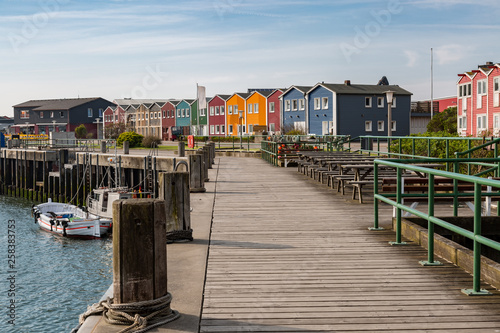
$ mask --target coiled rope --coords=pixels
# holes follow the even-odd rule
[[[107,299],[89,306],[86,312],[80,315],[79,320],[81,326],[88,316],[103,314],[102,315],[107,323],[117,325],[130,325],[118,333],[126,333],[128,332],[141,333],[166,324],[179,318],[180,314],[176,311],[170,308],[170,304],[172,297],[169,292],[166,295],[155,300],[121,304],[112,304],[113,299],[108,297]]]
[[[193,231],[194,230],[191,229],[187,230],[177,230],[171,231],[166,233],[167,241],[180,241],[184,240],[189,241],[193,241],[193,237],[192,235]]]

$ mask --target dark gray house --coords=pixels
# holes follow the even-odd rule
[[[49,100],[32,100],[13,106],[14,110],[14,125],[15,133],[38,134],[47,134],[52,131],[59,132],[72,132],[77,127],[82,124],[86,127],[88,133],[92,133],[93,137],[97,138],[102,131],[103,113],[108,106],[113,106],[116,104],[99,97],[94,98],[55,99]]]

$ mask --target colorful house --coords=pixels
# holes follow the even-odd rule
[[[190,105],[191,109],[191,134],[197,135],[208,136],[208,119],[207,112],[206,108],[199,109],[199,100],[197,99],[192,101]]]
[[[246,119],[247,133],[251,135],[255,134],[254,127],[259,126],[265,126],[266,129],[268,123],[267,114],[267,98],[270,93],[266,92],[254,91],[247,97],[246,102]]]
[[[227,113],[226,117],[227,121],[227,135],[238,136],[241,134],[247,134],[246,125],[246,100],[251,93],[235,93],[228,99],[226,103],[227,107]]]
[[[179,132],[183,135],[187,135],[191,134],[190,128],[191,124],[191,104],[195,101],[190,99],[185,100],[181,100],[176,106],[176,127]]]
[[[267,130],[272,134],[276,133],[281,131],[281,97],[283,93],[284,89],[276,89],[267,96]]]
[[[292,86],[283,92],[281,97],[282,103],[281,130],[286,133],[294,129],[300,130],[306,133],[309,133],[307,117],[308,119],[308,113],[307,92],[313,87],[309,86]]]
[[[348,135],[355,137],[362,135],[378,135],[385,136],[387,132],[387,125],[388,109],[385,92],[390,90],[394,92],[394,99],[391,110],[392,117],[391,132],[393,136],[404,136],[409,134],[410,128],[410,117],[411,93],[396,85],[353,85],[347,80],[342,84],[332,84],[318,83],[307,92],[308,114],[308,122],[309,133],[320,135]]]
[[[217,95],[208,101],[208,110],[209,136],[226,136],[226,101],[232,96],[228,95]]]
[[[176,124],[175,122],[176,116],[176,106],[181,101],[171,100],[163,105],[161,109],[162,115],[162,140],[173,140],[175,135],[173,130]]]
[[[465,136],[470,135],[475,136],[490,135],[488,134],[500,135],[500,64],[495,64],[488,62],[484,65],[479,65],[477,70],[472,71],[459,74],[460,78],[457,83],[458,106],[457,111],[457,125],[459,134]]]

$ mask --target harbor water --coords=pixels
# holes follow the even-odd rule
[[[112,283],[112,239],[80,240],[63,238],[41,230],[35,223],[30,211],[32,203],[19,198],[0,196],[0,257],[0,305],[0,332],[30,333],[69,332],[78,324],[78,315],[85,311],[88,305],[97,302]]]

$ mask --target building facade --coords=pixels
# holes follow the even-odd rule
[[[228,95],[216,95],[208,101],[208,114],[209,132],[209,136],[226,136],[226,101],[232,96]]]

